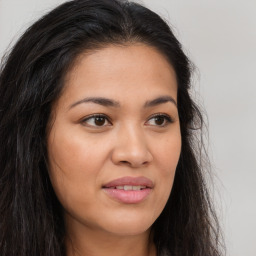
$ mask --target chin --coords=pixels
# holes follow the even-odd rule
[[[120,216],[117,218],[112,219],[108,221],[105,217],[104,225],[104,229],[109,232],[117,235],[124,236],[132,236],[141,234],[149,231],[152,225],[155,220],[152,219],[151,216],[145,217],[145,215],[139,216],[139,214],[136,215],[138,216],[135,216],[131,214],[132,215],[124,216]]]
[[[109,228],[107,231],[110,233],[120,236],[135,236],[140,235],[144,233],[149,232],[151,226],[147,226],[147,227],[139,225],[123,225],[122,227],[118,226]]]

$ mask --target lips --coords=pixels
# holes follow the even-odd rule
[[[139,203],[143,201],[148,197],[151,192],[153,188],[153,182],[149,179],[145,177],[121,177],[123,178],[116,179],[104,185],[103,184],[103,188],[104,192],[106,192],[108,196],[117,201],[123,203],[131,204],[135,204]]]
[[[153,188],[153,182],[149,179],[145,177],[132,177],[126,176],[128,177],[124,177],[117,179],[116,179],[104,185],[103,184],[103,188],[113,188],[119,186],[123,186],[127,185],[134,186],[144,186],[148,188]]]

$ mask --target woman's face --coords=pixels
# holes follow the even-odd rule
[[[161,213],[170,195],[181,148],[181,139],[177,105],[177,83],[174,70],[163,56],[154,48],[141,44],[134,44],[127,46],[112,46],[82,55],[67,75],[63,93],[53,108],[54,122],[48,137],[48,152],[51,182],[58,198],[64,209],[65,220],[75,227],[121,235],[133,235],[146,232]]]

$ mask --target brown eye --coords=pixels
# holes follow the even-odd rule
[[[92,116],[91,116],[87,118],[82,121],[82,124],[86,126],[97,127],[101,127],[110,125],[110,122],[108,120],[106,116],[102,115],[94,115]]]
[[[154,117],[154,121],[156,125],[160,125],[160,126],[164,124],[165,120],[166,119],[162,116],[156,116],[158,117]]]
[[[167,126],[168,124],[173,122],[170,116],[162,114],[157,114],[152,117],[147,121],[147,125],[149,125],[163,127]]]
[[[100,117],[95,117],[94,121],[95,125],[99,126],[103,126],[104,125],[106,120],[105,117],[99,116]]]

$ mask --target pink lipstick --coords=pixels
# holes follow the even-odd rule
[[[128,177],[124,177],[111,181],[103,186],[103,190],[112,198],[120,202],[128,204],[134,204],[139,203],[146,199],[151,192],[153,188],[153,182],[149,179],[145,177],[132,177],[126,176]]]

